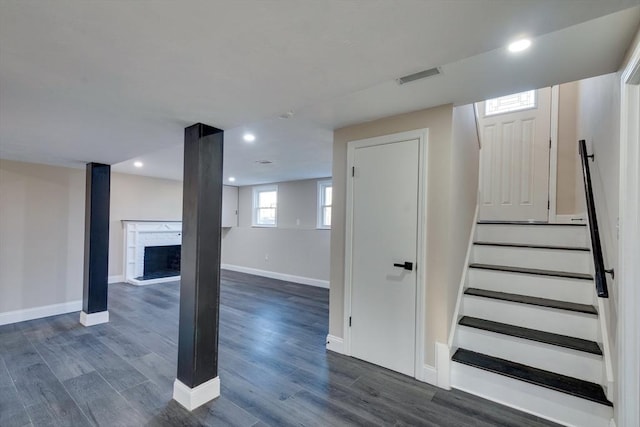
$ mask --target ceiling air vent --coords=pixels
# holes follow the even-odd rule
[[[255,163],[262,164],[269,164],[273,163],[272,161],[268,160],[256,160]]]
[[[435,67],[430,69],[422,71],[402,77],[397,79],[398,84],[402,85],[403,84],[422,79],[429,77],[435,76],[441,74],[441,71],[439,67]]]

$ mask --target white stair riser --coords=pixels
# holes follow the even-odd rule
[[[520,267],[541,269],[562,271],[578,273],[591,273],[590,260],[591,253],[584,251],[572,251],[530,248],[508,247],[481,245],[474,245],[472,258],[473,262],[477,263]]]
[[[596,335],[597,327],[597,316],[519,303],[504,301],[488,298],[465,295],[463,299],[463,315],[544,331],[590,340],[597,341]]]
[[[454,362],[451,365],[451,387],[456,388],[488,399],[568,426],[585,427],[609,427],[614,410],[610,407],[517,380],[462,364]]]
[[[602,380],[603,361],[601,356],[591,354],[501,334],[464,326],[458,326],[455,345],[465,349],[519,363],[529,366],[600,384]]]
[[[515,225],[478,224],[476,230],[476,241],[481,241],[507,243],[537,244],[544,245],[557,245],[587,247],[587,233],[586,227],[568,226]]]
[[[551,299],[584,304],[594,304],[594,281],[562,278],[551,276],[545,276],[513,273],[470,268],[467,277],[467,283],[469,287]]]

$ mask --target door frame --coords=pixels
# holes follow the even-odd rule
[[[559,127],[559,85],[552,85],[551,90],[550,127],[549,168],[548,202],[549,200],[548,219],[548,223],[555,223],[560,222],[557,213],[557,195],[558,149]]]
[[[640,224],[638,220],[640,213],[640,119],[638,113],[640,109],[640,43],[636,40],[636,45],[620,77],[621,100],[620,121],[620,139],[619,234],[618,249],[619,257],[616,273],[618,280],[618,308],[617,345],[618,371],[617,390],[618,424],[622,426],[640,424],[640,409],[637,405],[637,397],[635,393],[640,386],[640,339],[638,335],[640,331],[640,291],[637,286],[640,281],[640,267],[637,262],[640,257],[640,242],[636,237],[640,231]]]
[[[426,212],[427,190],[428,128],[351,141],[347,145],[347,180],[345,238],[345,268],[343,332],[344,342],[344,354],[351,356],[351,328],[349,324],[352,308],[352,264],[353,232],[353,182],[351,175],[356,148],[360,148],[418,139],[419,143],[418,174],[418,211],[416,263],[416,308],[414,377],[421,381],[425,381],[424,367],[425,361],[424,355],[426,294],[425,290],[426,250]]]

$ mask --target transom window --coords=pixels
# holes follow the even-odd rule
[[[325,181],[318,181],[318,203],[317,224],[317,228],[324,229],[331,229],[331,216],[332,194],[332,183],[330,179]]]
[[[490,99],[485,102],[485,116],[489,116],[511,112],[528,109],[536,107],[536,91],[534,90],[518,93],[497,98]]]
[[[277,227],[277,185],[270,185],[266,186],[253,187],[253,212],[252,225],[254,226],[267,227]]]

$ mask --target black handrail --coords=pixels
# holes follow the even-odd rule
[[[604,261],[598,227],[589,166],[588,162],[588,158],[593,156],[587,155],[586,144],[585,140],[579,140],[579,151],[581,158],[586,202],[590,235],[595,271],[595,284],[598,297],[604,298],[608,298],[608,291],[605,273]]]

